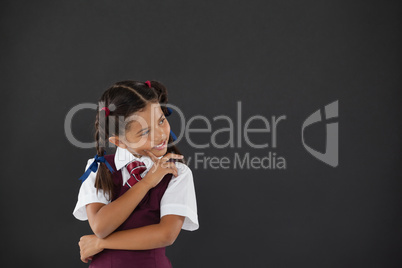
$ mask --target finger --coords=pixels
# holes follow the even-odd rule
[[[171,153],[166,154],[163,158],[162,158],[164,162],[169,161],[171,159],[183,159],[184,157],[183,155]]]
[[[172,168],[170,169],[172,174],[176,177],[178,176],[178,173],[177,168]]]
[[[169,168],[167,169],[172,168],[176,168],[176,164],[172,162],[165,162],[160,165],[164,168]]]
[[[171,167],[168,167],[168,168],[170,172],[168,173],[171,173],[177,177],[178,175],[178,171],[176,166],[173,162],[172,164],[174,164],[169,166]]]
[[[183,159],[184,157],[184,156],[180,154],[169,153],[167,154],[162,158],[170,159],[172,158],[175,159]]]

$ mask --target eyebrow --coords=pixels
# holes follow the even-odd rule
[[[138,134],[148,129],[149,129],[149,127],[147,128],[142,129],[135,134]],[[160,120],[164,115],[163,113],[159,119]]]

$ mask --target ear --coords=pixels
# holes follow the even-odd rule
[[[119,140],[119,137],[113,136],[111,137],[109,137],[109,142],[110,142],[115,145],[121,148],[126,149],[127,147],[124,143]]]

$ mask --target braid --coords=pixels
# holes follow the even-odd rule
[[[108,126],[107,128],[108,122],[108,117],[105,116],[105,111],[99,111],[102,107],[106,107],[105,106],[103,101],[99,102],[98,112],[96,116],[95,129],[95,137],[96,147],[97,153],[100,157],[105,155],[106,141],[108,137]],[[112,175],[107,167],[105,163],[99,163],[98,171],[95,182],[95,186],[98,193],[98,189],[104,189],[104,195],[108,194],[110,199],[113,199],[113,186],[114,188],[113,182]]]
[[[105,148],[105,137],[106,133],[105,128],[106,121],[105,112],[103,111],[99,111],[96,119],[95,126],[96,130],[95,135],[96,147],[98,156],[104,156]],[[101,104],[98,106],[101,107]]]

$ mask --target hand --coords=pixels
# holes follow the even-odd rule
[[[81,237],[79,243],[81,259],[84,263],[88,263],[89,260],[92,260],[92,257],[103,250],[103,248],[100,248],[99,244],[99,240],[101,240],[95,235],[87,235]]]
[[[145,176],[141,181],[141,182],[145,182],[149,184],[151,188],[155,187],[162,179],[165,175],[170,173],[177,177],[178,175],[178,171],[176,166],[174,162],[170,162],[170,159],[182,159],[183,157],[182,155],[170,153],[166,154],[166,155],[159,159],[151,152],[146,150],[144,150],[144,151],[148,157],[149,156],[154,163],[153,167],[151,169]]]

